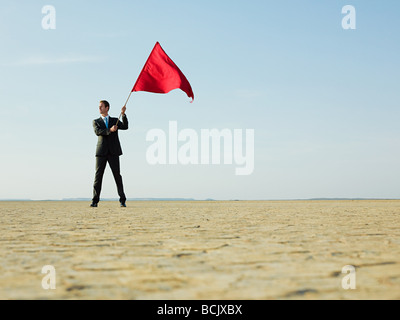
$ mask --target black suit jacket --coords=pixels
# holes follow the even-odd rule
[[[103,120],[101,117],[97,119],[93,120],[93,125],[95,133],[98,137],[98,141],[96,151],[96,156],[106,156],[109,152],[113,155],[122,155],[122,151],[118,135],[119,130],[128,130],[128,120],[126,115],[123,115],[121,119],[118,123],[118,130],[115,132],[110,132],[110,128],[117,123],[118,119],[110,117],[109,120],[109,128],[108,130]]]

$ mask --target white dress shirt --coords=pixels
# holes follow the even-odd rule
[[[106,124],[106,120],[105,119],[107,118],[108,127],[109,129],[110,119],[109,115],[105,116],[107,117],[104,117],[101,115],[102,118],[105,124]],[[107,128],[107,125],[106,126]]]

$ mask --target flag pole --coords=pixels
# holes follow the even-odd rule
[[[126,106],[126,105],[128,102],[133,91],[131,91],[124,105],[125,108]],[[122,115],[122,112],[121,112],[117,122],[116,124],[117,126],[119,122]]]
[[[124,106],[126,106],[127,103],[139,80],[141,76],[144,71],[146,66],[152,55],[153,51],[155,51],[158,43],[159,46],[159,42],[156,42],[156,43],[144,65],[138,77],[132,90],[129,95],[127,100]],[[118,117],[117,125],[119,121],[122,114],[121,112],[119,119]]]

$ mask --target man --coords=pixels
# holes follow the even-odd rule
[[[112,171],[117,187],[121,207],[126,207],[126,197],[124,193],[122,178],[120,174],[120,165],[119,156],[123,154],[118,136],[118,130],[128,130],[128,120],[125,113],[126,107],[124,106],[121,111],[122,117],[121,121],[118,122],[118,118],[113,118],[108,115],[110,107],[109,103],[103,99],[99,105],[100,118],[93,120],[94,133],[98,136],[98,141],[96,151],[96,170],[93,189],[93,197],[91,207],[97,207],[100,200],[100,196],[103,176],[107,162],[108,162]]]

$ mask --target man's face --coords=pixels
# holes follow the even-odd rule
[[[101,102],[99,105],[99,110],[100,114],[104,114],[107,115],[108,113],[108,109],[109,108],[105,107],[104,103]]]

